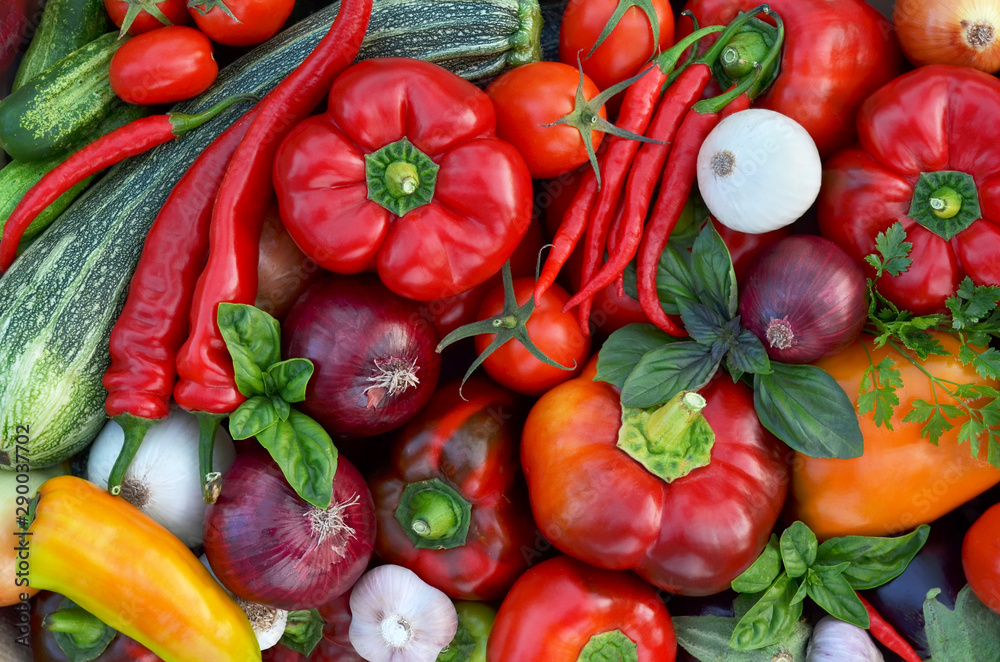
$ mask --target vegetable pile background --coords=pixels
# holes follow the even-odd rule
[[[0,518],[12,533],[0,550],[0,659],[6,661],[621,662],[1000,662],[1000,41],[1000,2],[963,0],[685,0],[3,0],[0,16]]]

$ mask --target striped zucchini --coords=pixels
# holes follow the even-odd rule
[[[72,52],[97,38],[109,30],[111,26],[102,0],[47,0],[40,23],[20,64],[12,85],[12,90],[17,90],[28,81]]]
[[[29,426],[28,444],[22,449],[33,467],[45,467],[69,457],[91,441],[105,422],[103,376],[109,362],[108,337],[119,312],[148,228],[176,182],[199,153],[239,116],[240,110],[233,108],[205,126],[115,167],[73,204],[31,246],[0,279],[0,467],[11,470],[22,426]],[[306,57],[328,30],[340,6],[335,3],[288,29],[223,70],[214,86],[197,100],[180,105],[179,111],[196,112],[236,93],[265,94]],[[482,28],[471,29],[480,18],[467,2],[451,3],[441,0],[433,3],[434,11],[448,14],[458,3],[466,13],[452,12],[456,27],[469,27],[443,34],[436,42],[428,42],[424,52],[413,52],[404,34],[392,40],[383,39],[376,29],[367,35],[381,42],[376,54],[385,56],[407,54],[452,65],[467,73],[453,44],[464,42],[477,63],[481,63]],[[381,13],[400,11],[401,2],[376,2],[373,18],[378,26],[386,23]],[[521,16],[521,6],[511,2],[511,12]],[[413,0],[426,8],[428,0]],[[512,28],[509,44],[516,43]]]
[[[0,237],[2,237],[2,229],[10,214],[27,191],[36,184],[50,171],[67,159],[71,153],[66,153],[54,158],[39,162],[12,161],[0,170]],[[20,246],[27,245],[56,219],[69,204],[84,191],[97,175],[93,175],[83,180],[64,193],[37,216],[23,233]],[[94,132],[79,147],[88,144],[99,137],[117,129],[130,122],[149,114],[149,108],[124,103],[119,101],[113,107],[111,111]]]
[[[41,161],[57,155],[82,141],[108,113],[117,99],[110,85],[109,66],[113,55],[124,41],[118,39],[117,33],[107,33],[70,54],[30,80],[19,89],[0,101],[0,145],[13,159],[23,161]]]

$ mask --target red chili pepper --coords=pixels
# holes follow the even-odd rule
[[[921,658],[912,647],[879,613],[861,594],[856,591],[858,597],[864,606],[868,614],[870,623],[869,632],[873,637],[891,651],[899,656],[906,662],[922,662]]]
[[[213,211],[208,262],[196,286],[191,310],[190,336],[179,352],[176,363],[179,379],[174,391],[174,397],[179,406],[198,415],[201,426],[200,453],[206,486],[215,485],[210,466],[215,433],[222,419],[246,399],[236,387],[232,360],[217,324],[217,309],[220,302],[254,304],[257,290],[257,272],[260,236],[268,201],[273,194],[272,165],[280,142],[295,125],[307,117],[324,98],[337,76],[353,62],[359,52],[371,13],[372,0],[344,0],[331,29],[306,60],[259,103],[258,113],[236,151],[220,188]]]
[[[611,251],[609,259],[596,275],[584,273],[583,287],[564,307],[564,311],[588,301],[600,290],[622,273],[637,251],[643,232],[643,225],[655,186],[671,148],[669,143],[673,140],[688,110],[701,96],[713,76],[709,65],[701,64],[692,66],[682,72],[676,82],[667,91],[647,132],[648,136],[662,143],[644,143],[638,151],[628,175],[625,198],[621,211],[620,240]]]
[[[584,231],[588,231],[588,244],[583,270],[584,282],[589,278],[603,252],[609,219],[604,218],[616,204],[630,163],[639,145],[639,141],[608,135],[599,163],[599,169],[603,173],[604,185],[597,203],[600,222],[604,223],[603,232],[588,221],[592,204],[598,193],[599,185],[593,172],[585,175],[553,241],[553,250],[549,255],[536,285],[534,296],[537,304],[571,254]],[[652,117],[664,83],[685,51],[705,35],[729,30],[722,26],[709,26],[693,33],[658,57],[655,65],[635,83],[627,88],[619,115],[618,125],[623,130],[639,134],[643,133]],[[728,39],[720,38],[721,46],[712,49],[718,56]],[[742,17],[733,22],[741,25],[746,21]]]
[[[174,139],[207,122],[232,105],[241,101],[257,99],[246,95],[238,95],[225,100],[205,111],[194,115],[176,113],[141,118],[99,138],[78,151],[48,173],[27,192],[7,220],[0,245],[0,271],[6,272],[14,260],[18,244],[24,232],[36,216],[65,192],[84,179],[108,167]]]
[[[254,108],[212,142],[190,167],[174,188],[152,224],[130,284],[128,297],[110,336],[111,363],[102,380],[107,392],[106,411],[124,430],[124,445],[110,474],[108,485],[110,493],[118,495],[121,482],[148,429],[154,422],[167,416],[176,375],[175,357],[188,332],[188,316],[196,282],[208,255],[209,226],[216,195],[234,152],[256,114]]]
[[[659,259],[676,224],[679,219],[695,181],[698,152],[702,144],[714,127],[721,121],[720,112],[756,81],[755,77],[750,77],[738,87],[718,97],[701,101],[690,108],[677,132],[677,137],[670,151],[660,184],[660,190],[640,246],[637,267],[637,285],[639,301],[643,310],[652,322],[665,332],[676,337],[686,336],[686,331],[676,325],[667,315],[660,304],[656,284],[656,278]]]

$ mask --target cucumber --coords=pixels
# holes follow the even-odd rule
[[[72,52],[99,37],[110,29],[110,22],[102,0],[49,0],[46,4],[38,27],[16,73],[11,90],[17,90],[30,80]]]
[[[72,204],[14,263],[0,279],[0,468],[10,469],[24,425],[31,426],[24,448],[32,467],[44,467],[61,461],[83,448],[94,438],[106,420],[104,404],[106,393],[100,381],[109,364],[108,337],[120,310],[147,231],[174,185],[200,152],[246,108],[231,108],[213,121],[172,142],[116,166]],[[285,31],[221,71],[216,84],[199,99],[178,106],[177,111],[196,113],[236,93],[264,95],[305,59],[328,30],[340,6],[336,2]],[[426,44],[425,52],[413,52],[404,34],[390,40],[371,27],[366,38],[379,40],[379,56],[408,54],[455,65],[462,70],[481,69],[483,41],[496,42],[496,28],[479,27],[480,14],[468,3],[413,1],[444,15],[452,15],[455,29]],[[508,45],[512,51],[519,39],[513,16],[538,14],[511,0]],[[402,2],[377,2],[373,12],[377,26],[388,22],[380,14],[399,11]],[[476,66],[465,68],[455,43],[464,44]]]
[[[2,228],[10,214],[27,191],[41,180],[43,176],[67,159],[71,153],[67,153],[47,160],[38,162],[11,161],[0,172],[0,237],[2,237]],[[32,221],[22,236],[22,245],[31,241],[53,222],[58,215],[93,181],[96,175],[85,179],[64,193]],[[145,107],[118,102],[89,138],[79,146],[80,148],[96,139],[148,114],[149,110]]]
[[[0,102],[0,145],[15,161],[41,161],[57,155],[83,140],[108,113],[117,98],[110,86],[109,69],[111,58],[125,40],[119,40],[117,33],[107,33],[73,52],[33,78]]]

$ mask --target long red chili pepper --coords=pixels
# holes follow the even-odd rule
[[[869,631],[873,637],[891,651],[899,656],[906,662],[922,662],[921,658],[912,647],[881,615],[860,593],[855,592],[868,613],[870,624]]]
[[[568,310],[591,298],[623,271],[634,256],[642,238],[643,226],[655,186],[671,148],[668,144],[644,143],[638,151],[628,175],[624,203],[621,209],[621,234],[606,262],[597,274],[584,281],[579,292],[566,303],[563,310]],[[687,111],[701,96],[713,76],[710,67],[693,65],[684,71],[666,93],[647,132],[647,136],[664,143],[668,143],[673,140]]]
[[[207,122],[235,103],[256,98],[245,95],[238,95],[227,99],[201,113],[192,115],[176,113],[141,118],[99,138],[78,151],[48,173],[27,192],[7,219],[0,245],[0,271],[6,272],[14,260],[18,244],[24,232],[36,216],[65,192],[84,179],[108,167],[174,139]]]
[[[640,304],[647,317],[663,331],[676,337],[686,336],[686,332],[671,320],[660,305],[656,284],[658,261],[681,214],[695,182],[697,158],[700,147],[711,131],[720,121],[720,111],[756,82],[756,77],[749,77],[740,86],[718,97],[698,102],[687,112],[679,129],[665,166],[659,192],[639,249],[637,269],[637,286]]]
[[[656,63],[637,81],[627,88],[618,119],[618,125],[621,129],[642,135],[653,115],[662,86],[686,49],[706,35],[727,30],[722,26],[710,26],[693,33],[658,57]],[[584,231],[588,231],[588,243],[597,243],[597,235],[587,228],[591,209],[598,192],[598,184],[594,172],[588,171],[584,175],[553,241],[553,248],[547,258],[534,290],[536,304],[551,285],[575,248]],[[628,165],[638,147],[639,141],[608,135],[606,139],[606,146],[599,159],[599,166],[604,180],[600,199],[617,201]],[[599,252],[600,247],[587,252]]]
[[[730,39],[751,18],[764,10],[764,5],[740,15],[727,26],[708,26],[689,35],[659,57],[652,73],[658,74],[653,81],[649,75],[643,77],[641,87],[636,85],[629,89],[639,87],[637,93],[631,96],[627,93],[623,102],[621,124],[626,112],[633,112],[636,118],[642,122],[642,128],[632,130],[645,132],[646,138],[667,142],[671,137],[656,137],[647,130],[665,81],[673,71],[680,57],[702,37],[718,32],[722,32],[719,38],[704,56],[690,65],[704,77],[704,82],[696,95],[692,96],[688,106],[696,101],[712,76],[711,66],[724,50]],[[587,234],[581,274],[581,283],[589,283],[605,253],[607,237],[629,169],[640,146],[639,142],[610,136],[608,149],[605,154],[606,165],[602,166],[605,184],[601,190],[587,228]],[[591,296],[574,303],[580,306],[579,315],[582,330],[588,331]],[[655,145],[665,149],[666,145]]]
[[[256,109],[252,109],[214,140],[194,162],[175,186],[152,224],[130,284],[128,296],[110,336],[111,363],[102,380],[108,392],[106,411],[124,430],[124,444],[108,479],[109,492],[118,495],[122,480],[147,431],[152,424],[168,415],[170,400],[176,378],[175,361],[178,350],[188,335],[188,316],[196,282],[208,255],[209,224],[216,195],[232,156],[256,114]]]
[[[190,317],[190,336],[179,352],[176,363],[179,379],[174,391],[175,400],[181,407],[198,415],[201,426],[200,453],[205,484],[214,484],[210,465],[215,433],[222,418],[230,413],[245,399],[235,385],[233,363],[217,324],[217,309],[221,302],[253,304],[257,290],[257,264],[261,231],[266,208],[273,191],[271,172],[274,157],[281,141],[293,127],[312,112],[328,92],[335,78],[354,61],[360,49],[371,14],[372,0],[344,0],[330,30],[307,59],[261,101],[257,115],[235,153],[216,200],[211,224],[208,262],[196,286]]]

